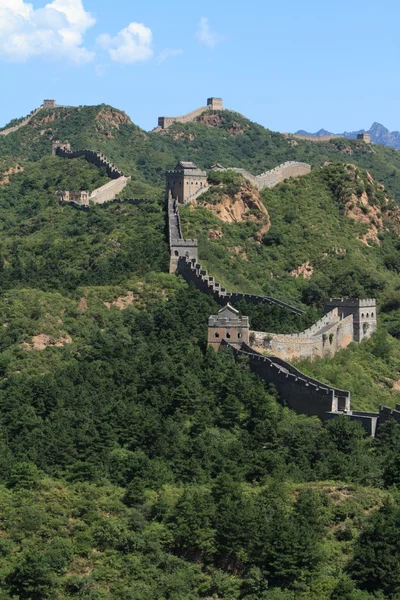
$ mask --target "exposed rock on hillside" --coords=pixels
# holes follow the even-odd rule
[[[236,189],[236,193],[228,195],[226,187],[222,183],[218,186],[213,186],[211,190],[197,200],[192,202],[193,206],[199,204],[210,211],[221,221],[225,223],[240,223],[248,221],[253,221],[258,222],[262,225],[256,236],[259,241],[268,232],[271,225],[268,211],[264,205],[260,198],[260,192],[240,176],[240,184]],[[209,238],[223,237],[214,229],[209,234]]]
[[[391,197],[386,191],[383,185],[376,183],[369,172],[362,172],[354,165],[346,165],[348,179],[345,185],[343,185],[339,192],[339,197],[344,207],[344,214],[358,223],[366,224],[368,230],[359,238],[362,243],[369,245],[380,244],[379,233],[383,232],[389,227],[396,227],[397,233],[400,234],[399,226],[400,222],[400,210]]]

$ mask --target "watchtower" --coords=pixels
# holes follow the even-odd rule
[[[50,108],[56,108],[56,100],[52,99],[45,99],[43,102],[43,108],[47,109]]]
[[[71,144],[68,142],[61,142],[58,140],[56,140],[52,142],[52,154],[55,155],[57,154],[57,150],[60,149],[69,152],[71,152]]]
[[[361,134],[357,134],[357,139],[362,140],[366,143],[369,144],[371,143],[371,137],[369,133],[359,133]]]
[[[169,196],[169,192],[171,192],[172,198],[178,200],[179,203],[184,204],[190,201],[190,198],[200,190],[207,187],[207,174],[205,171],[201,171],[193,162],[187,162],[179,161],[174,170],[167,171],[166,175],[167,181],[167,197]]]
[[[207,99],[207,107],[211,110],[223,110],[223,99],[221,98],[212,97]]]
[[[240,345],[244,342],[249,345],[249,318],[246,316],[241,316],[239,312],[228,303],[226,306],[219,310],[218,315],[214,315],[209,318],[208,331],[208,345],[212,347],[217,351],[223,339],[231,344]]]
[[[376,306],[376,299],[340,298],[333,298],[328,301],[325,306],[325,312],[327,313],[336,308],[338,309],[338,316],[342,319],[353,314],[353,340],[359,342],[370,337],[376,329],[377,325]]]

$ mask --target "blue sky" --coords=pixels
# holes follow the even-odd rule
[[[266,0],[222,0],[208,3],[179,0],[137,2],[130,0],[0,0],[0,125],[29,112],[46,98],[56,98],[59,103],[73,105],[107,103],[126,111],[135,123],[148,130],[156,126],[158,116],[173,116],[185,113],[204,104],[207,96],[222,96],[226,107],[235,110],[271,129],[284,132],[302,129],[314,131],[322,127],[336,132],[370,127],[375,120],[392,129],[400,129],[400,117],[397,98],[400,90],[398,29],[400,13],[400,2],[393,0],[288,0],[281,2]]]

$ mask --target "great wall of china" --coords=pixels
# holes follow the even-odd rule
[[[306,163],[294,161],[288,161],[270,170],[265,172],[257,176],[253,175],[243,168],[238,168],[234,167],[230,168],[225,168],[218,164],[213,166],[211,170],[222,171],[232,170],[241,174],[244,178],[248,180],[260,191],[266,188],[271,188],[291,177],[298,177],[306,175],[311,172],[311,165]]]
[[[400,423],[400,404],[395,409],[381,406],[378,414],[351,410],[349,391],[339,389],[309,377],[290,364],[285,358],[314,358],[318,356],[333,355],[353,341],[359,342],[371,336],[376,327],[376,303],[374,299],[364,300],[354,299],[332,299],[327,303],[325,316],[311,327],[297,334],[280,334],[250,331],[248,317],[242,317],[231,304],[236,304],[242,300],[254,304],[274,305],[298,315],[304,314],[303,310],[271,297],[227,291],[198,263],[198,245],[195,239],[183,239],[178,204],[190,202],[208,190],[207,174],[201,171],[192,163],[178,163],[177,168],[167,173],[167,201],[170,254],[170,273],[177,273],[200,290],[213,296],[217,303],[223,306],[219,313],[210,317],[208,332],[209,345],[218,350],[221,345],[230,348],[236,358],[241,356],[246,358],[251,369],[268,384],[274,385],[284,403],[297,413],[317,417],[326,421],[341,415],[359,422],[370,436],[374,436],[378,426],[391,418]],[[53,142],[53,153],[63,158],[78,158],[82,156],[91,163],[105,169],[111,181],[92,192],[58,192],[59,199],[88,207],[90,201],[101,204],[115,199],[130,179],[101,153],[90,150],[72,151],[68,143]],[[312,170],[309,164],[295,162],[287,162],[256,177],[242,168],[231,169],[241,174],[259,190],[277,185],[287,178],[305,176]],[[160,117],[158,130],[166,129],[175,122],[185,123],[193,120],[207,110],[223,110],[222,99],[209,98],[206,106],[181,117],[172,118]],[[23,127],[42,109],[56,107],[55,101],[45,101],[42,105],[16,126],[0,131],[0,135],[7,135]],[[334,136],[319,137],[294,135],[290,137],[319,142],[328,141]],[[218,164],[213,166],[213,170],[228,170]],[[141,203],[147,200],[126,200],[133,203]],[[368,143],[368,139],[359,137]],[[273,354],[266,355],[266,350]]]
[[[237,310],[232,306],[243,300],[249,303],[274,305],[298,315],[305,314],[302,310],[275,298],[228,291],[211,277],[198,261],[198,240],[183,238],[179,209],[179,199],[173,196],[171,189],[171,171],[167,175],[167,191],[170,256],[170,273],[178,273],[188,282],[194,284],[196,288],[212,296],[222,307],[218,314],[210,317],[208,339],[209,345],[218,350],[221,345],[230,348],[236,358],[245,357],[251,369],[268,384],[274,385],[281,399],[289,408],[300,414],[316,416],[325,421],[341,416],[360,423],[368,435],[375,436],[378,426],[392,417],[400,423],[400,404],[394,409],[381,406],[378,413],[351,410],[351,393],[319,381],[303,373],[284,359],[314,358],[318,356],[331,356],[354,341],[359,342],[370,337],[377,326],[376,301],[372,299],[339,298],[328,301],[325,316],[308,329],[297,334],[273,334],[264,332],[250,331],[248,318],[240,316]],[[201,195],[206,189],[196,190],[196,195]]]
[[[58,141],[54,141],[52,147],[53,154],[62,158],[73,159],[83,157],[90,163],[100,168],[104,168],[111,181],[96,189],[90,194],[86,191],[73,192],[67,191],[57,191],[57,199],[61,202],[73,203],[83,207],[89,207],[90,203],[101,204],[114,200],[119,193],[123,190],[131,179],[120,170],[101,153],[86,149],[71,151],[70,144],[67,142],[62,143]]]

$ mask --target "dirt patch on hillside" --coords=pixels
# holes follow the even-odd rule
[[[78,309],[80,312],[84,312],[88,309],[88,305],[87,300],[85,297],[82,297],[79,302]]]
[[[345,214],[350,218],[360,223],[365,223],[368,227],[368,231],[360,239],[361,242],[367,245],[371,242],[374,244],[380,245],[380,241],[377,234],[384,229],[380,207],[370,205],[366,192],[363,192],[359,198],[354,194],[352,194],[351,198],[345,205]]]
[[[68,344],[72,343],[72,338],[68,335],[63,337],[55,338],[46,334],[39,334],[39,335],[32,337],[32,341],[30,344],[24,341],[23,345],[24,349],[29,351],[33,350],[37,350],[41,351],[48,347],[62,347]]]
[[[308,279],[311,278],[314,272],[314,268],[313,267],[310,263],[310,261],[307,261],[296,269],[294,269],[291,273],[291,275],[297,278],[301,275],[304,279]]]
[[[4,185],[8,184],[10,180],[10,176],[14,175],[14,174],[23,172],[24,168],[19,165],[14,166],[16,167],[12,167],[0,174],[0,185]]]
[[[208,233],[208,238],[211,239],[219,239],[223,237],[225,235],[220,227],[217,228],[208,230],[210,231]]]
[[[265,234],[269,231],[271,224],[269,214],[267,209],[261,201],[259,191],[252,186],[249,182],[244,182],[238,193],[231,197],[226,194],[221,194],[215,203],[207,202],[201,205],[211,212],[221,221],[225,223],[239,223],[249,221],[259,222],[262,226],[256,235],[256,239],[260,241]],[[196,205],[198,201],[194,200],[191,204]],[[210,231],[217,232],[215,228]]]
[[[96,121],[100,121],[103,123],[107,123],[109,126],[114,127],[119,130],[121,124],[132,124],[131,119],[126,114],[116,110],[109,108],[105,109],[102,109],[97,115],[95,119]]]
[[[128,292],[127,296],[122,296],[118,298],[112,302],[104,302],[104,304],[110,311],[111,307],[111,306],[115,306],[121,310],[124,310],[135,303],[135,301],[139,299],[139,297],[133,294],[135,293],[131,292]]]

